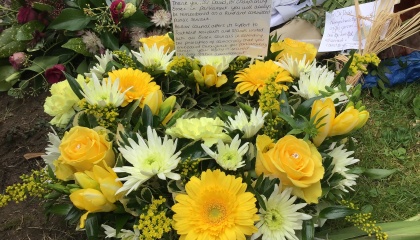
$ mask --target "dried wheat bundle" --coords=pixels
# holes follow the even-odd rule
[[[420,31],[420,11],[413,17],[403,23],[400,18],[400,15],[413,9],[420,8],[420,4],[405,10],[393,13],[394,1],[390,0],[384,0],[379,3],[376,1],[377,7],[375,17],[374,19],[369,19],[360,15],[359,2],[355,0],[356,16],[358,28],[359,42],[359,54],[373,53],[377,54]],[[372,25],[366,36],[365,48],[361,51],[362,33],[365,30],[361,28],[360,21],[363,20],[372,21]],[[346,79],[347,83],[355,85],[363,74],[359,71],[356,75],[350,76]],[[348,61],[348,57],[340,55],[335,58],[339,61],[344,63]]]

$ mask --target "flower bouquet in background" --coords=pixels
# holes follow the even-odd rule
[[[142,39],[142,47],[129,52],[123,49],[116,54],[106,50],[95,58],[99,61],[83,74],[73,76],[65,72],[66,80],[53,84],[44,106],[45,112],[52,116],[51,124],[57,127],[57,131],[49,134],[50,143],[43,158],[48,166],[32,177],[33,185],[43,189],[47,214],[63,214],[66,220],[76,224],[78,230],[85,230],[88,238],[151,239],[313,239],[316,227],[321,229],[327,219],[344,218],[369,234],[374,234],[379,239],[386,239],[387,235],[370,218],[370,214],[349,202],[348,195],[356,186],[357,177],[363,173],[382,177],[390,172],[353,167],[360,160],[353,157],[354,142],[351,136],[366,123],[370,115],[359,99],[361,87],[348,85],[345,81],[351,61],[337,74],[315,61],[316,50],[313,46],[290,39],[279,42],[274,36],[270,41],[269,53],[263,61],[240,56],[177,56],[171,34]],[[20,201],[15,186],[1,196],[3,205],[12,200]]]
[[[33,95],[48,89],[49,85],[65,79],[61,71],[84,73],[91,65],[95,55],[103,54],[106,49],[117,50],[121,47],[138,49],[140,39],[148,36],[164,34],[169,30],[171,17],[167,10],[168,6],[166,1],[155,2],[132,0],[99,1],[95,0],[80,1],[46,0],[22,0],[16,1],[2,0],[0,6],[0,91],[7,91],[9,95],[20,98],[26,95]]]

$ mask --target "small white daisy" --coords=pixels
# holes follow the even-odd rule
[[[52,128],[53,132],[54,133],[48,133],[49,142],[50,142],[46,148],[45,147],[46,153],[46,155],[40,156],[43,158],[44,162],[50,166],[52,170],[55,170],[55,166],[54,166],[53,162],[59,158],[61,154],[61,152],[59,149],[59,147],[61,143],[61,141],[56,132]]]
[[[129,145],[118,148],[124,159],[128,161],[132,166],[114,167],[114,171],[118,173],[126,173],[130,175],[116,180],[125,181],[122,188],[117,191],[117,194],[128,190],[127,194],[136,189],[143,183],[155,175],[164,180],[167,178],[175,180],[180,180],[180,174],[170,172],[176,168],[180,160],[179,156],[181,152],[175,152],[176,150],[177,140],[168,139],[166,135],[162,140],[157,134],[150,126],[147,129],[147,142],[137,133],[138,142],[136,142],[130,138],[128,139]]]
[[[152,21],[156,26],[161,27],[167,27],[171,22],[171,15],[168,11],[164,10],[159,10],[155,12],[151,19],[151,23]]]
[[[83,43],[85,43],[87,49],[90,53],[95,54],[99,52],[99,50],[104,48],[104,47],[99,37],[96,36],[96,34],[90,31],[85,31],[84,35],[82,35],[82,39]]]
[[[96,75],[92,75],[91,81],[87,85],[85,82],[83,83],[84,87],[82,93],[86,100],[90,105],[97,105],[100,107],[104,107],[108,105],[111,105],[115,107],[119,107],[123,103],[124,99],[125,93],[128,89],[124,92],[119,91],[119,79],[117,79],[113,82],[109,80],[99,80]]]
[[[144,66],[148,68],[153,68],[157,70],[165,71],[172,58],[172,57],[175,53],[175,49],[171,52],[167,51],[165,54],[164,50],[164,46],[162,46],[158,49],[156,44],[154,44],[150,49],[145,43],[142,49],[141,47],[139,52],[132,51],[133,54],[140,63]]]
[[[360,161],[359,159],[355,159],[354,157],[350,157],[355,151],[348,151],[344,147],[344,145],[339,145],[341,146],[335,147],[337,143],[333,143],[329,148],[329,154],[333,158],[332,163],[334,166],[332,173],[338,173],[344,177],[339,183],[336,187],[340,189],[345,192],[349,192],[346,188],[353,190],[351,186],[357,185],[355,180],[358,178],[358,175],[354,174],[347,173],[349,169],[347,166],[354,164]]]
[[[308,62],[306,60],[306,55],[304,55],[303,59],[299,60],[295,58],[288,56],[284,59],[280,60],[279,62],[275,62],[277,65],[283,68],[290,73],[293,78],[299,78],[301,73],[305,73],[309,72],[312,68],[316,66],[316,61]]]
[[[228,69],[230,62],[237,56],[228,55],[224,55],[226,56],[199,56],[194,58],[198,60],[199,60],[201,65],[210,65],[216,68],[217,72],[220,77],[221,73],[227,69]]]
[[[242,167],[246,164],[243,160],[243,156],[247,153],[248,149],[248,142],[240,146],[241,142],[239,139],[239,135],[236,135],[229,146],[228,144],[225,145],[222,140],[219,140],[217,146],[217,153],[212,151],[210,148],[203,144],[201,144],[204,151],[211,157],[216,160],[216,161],[223,169],[236,171],[238,168]]]
[[[305,99],[309,99],[317,96],[321,96],[321,91],[327,92],[326,86],[331,87],[332,83],[334,79],[334,72],[328,70],[326,66],[321,67],[314,67],[308,72],[304,73],[304,72],[300,74],[300,78],[298,82],[298,86],[291,86],[297,91],[290,93],[299,95]],[[339,103],[344,103],[348,100],[347,96],[343,93],[338,91],[338,88],[334,88],[337,92],[328,97],[332,99],[332,100],[337,99],[339,100]],[[351,87],[349,84],[347,87],[349,90]]]
[[[263,116],[261,109],[258,108],[258,110],[254,108],[251,113],[250,117],[250,121],[244,111],[241,108],[233,120],[230,116],[229,118],[229,122],[227,123],[227,127],[232,131],[237,129],[242,131],[244,134],[243,138],[249,138],[255,135],[262,127],[264,123],[264,120],[265,116],[269,113],[265,113]]]
[[[90,69],[90,73],[86,73],[84,74],[85,76],[90,78],[94,75],[99,79],[103,79],[103,74],[105,74],[107,65],[113,59],[113,55],[112,52],[107,49],[104,54],[102,54],[99,56],[96,55],[95,57],[98,61],[98,62],[94,67]]]
[[[122,228],[118,234],[117,234],[115,229],[107,225],[103,224],[102,223],[101,227],[104,228],[104,232],[106,235],[105,239],[106,238],[118,238],[124,240],[132,240],[139,239],[140,235],[140,231],[138,229],[134,228],[134,231],[123,229]]]
[[[308,220],[313,218],[309,215],[297,211],[308,205],[305,203],[294,204],[297,197],[295,196],[291,197],[292,188],[287,188],[280,192],[278,184],[277,186],[276,184],[274,190],[268,200],[262,195],[266,206],[266,210],[260,208],[259,211],[260,220],[256,225],[258,232],[252,235],[251,239],[253,240],[259,238],[262,234],[262,240],[298,240],[298,238],[295,234],[295,230],[301,230],[303,220]]]

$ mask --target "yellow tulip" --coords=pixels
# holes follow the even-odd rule
[[[144,107],[144,105],[148,105],[148,106],[151,110],[153,114],[153,115],[157,115],[159,111],[159,109],[163,101],[162,99],[163,97],[162,91],[159,89],[155,91],[154,91],[151,93],[147,95],[147,96],[142,103],[142,106],[140,107]]]
[[[80,189],[70,194],[70,199],[74,206],[82,210],[87,210],[87,212],[81,216],[80,221],[80,228],[84,228],[85,222],[87,217],[89,213],[96,212],[109,212],[115,210],[116,206],[108,201],[104,195],[99,191],[95,189]]]
[[[57,160],[53,162],[55,169],[54,171],[56,178],[65,181],[74,180],[74,172],[76,172],[76,169],[70,165],[66,164],[62,161],[62,157],[60,156]]]
[[[75,175],[74,176],[76,180],[76,181],[83,189],[87,189],[92,188],[90,189],[95,189],[99,190],[99,183],[95,180],[93,179],[85,173],[81,172],[77,172],[73,174]]]
[[[369,118],[370,114],[368,111],[364,110],[360,112],[359,113],[359,121],[357,125],[354,129],[355,130],[359,129],[364,126]]]
[[[322,119],[317,125],[318,134],[313,138],[313,143],[317,146],[321,145],[321,144],[325,139],[330,131],[332,127],[333,121],[335,117],[335,109],[333,101],[329,98],[328,98],[324,100],[326,101],[318,100],[314,101],[311,112],[311,118],[315,116],[316,114],[315,122],[317,122],[321,117]]]
[[[121,199],[124,194],[124,192],[117,194],[116,193],[123,185],[121,182],[116,180],[118,177],[114,171],[110,168],[109,167],[103,168],[99,166],[94,166],[93,169],[93,173],[94,177],[99,184],[99,187],[101,191],[106,198],[109,202],[113,203],[120,199]]]
[[[218,76],[218,74],[217,70],[214,66],[208,65],[206,65],[201,68],[201,73],[204,79],[204,82],[207,87],[209,87],[214,86],[219,87],[226,83],[227,81],[227,77],[224,75]]]
[[[341,113],[334,119],[332,127],[328,135],[329,136],[343,135],[348,133],[350,132],[358,125],[359,121],[359,111],[352,106],[350,106]]]

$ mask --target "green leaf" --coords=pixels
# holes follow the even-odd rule
[[[116,217],[116,232],[117,236],[118,234],[127,222],[131,217],[131,215],[127,214],[117,214]]]
[[[70,204],[56,204],[47,209],[47,212],[59,215],[67,215],[72,208],[73,206]]]
[[[35,2],[31,4],[31,7],[34,9],[38,10],[42,12],[43,11],[50,12],[54,10],[54,7],[50,5],[43,3],[37,2]]]
[[[398,170],[396,169],[390,169],[392,170],[384,169],[366,169],[364,173],[364,174],[372,179],[380,179],[385,178],[389,176]]]
[[[17,79],[13,81],[6,81],[6,77],[7,78],[11,75],[17,71],[11,66],[9,65],[7,66],[0,66],[0,92],[4,91],[8,91],[16,82],[19,79]]]
[[[85,56],[89,56],[90,57],[94,55],[88,51],[86,45],[83,41],[82,38],[71,38],[71,39],[66,42],[66,43],[61,46],[64,48],[66,48],[74,51]]]
[[[150,204],[151,202],[152,204],[153,196],[153,195],[150,189],[146,187],[142,189],[140,195],[141,193],[141,198],[145,201]]]
[[[316,96],[318,97],[314,97],[307,100],[302,103],[297,107],[295,112],[295,116],[309,116],[311,112],[312,104],[313,106],[314,101],[318,100],[322,98],[322,96]]]
[[[313,240],[314,238],[314,233],[315,231],[313,221],[312,219],[308,220],[304,220],[302,223],[302,240]]]
[[[96,7],[104,7],[104,5],[106,5],[104,0],[90,0],[91,3]]]
[[[73,206],[72,207],[67,214],[65,218],[66,221],[70,221],[69,222],[74,224],[75,223],[78,221],[83,213],[81,210]]]
[[[62,11],[58,17],[51,22],[48,28],[50,29],[63,30],[75,31],[84,29],[88,24],[91,20],[91,18],[87,16],[83,13],[83,10],[71,8],[67,8]]]
[[[97,213],[90,213],[87,218],[85,224],[85,228],[88,239],[89,240],[94,240],[98,239],[99,228],[100,228],[99,224],[98,217]]]
[[[79,74],[83,74],[87,72],[88,72],[89,69],[88,68],[87,60],[85,58],[78,66],[76,70],[77,73]]]
[[[55,65],[59,62],[59,56],[41,56],[36,58],[32,61],[32,65],[30,67],[23,69],[33,71],[38,73],[43,72],[47,69]]]
[[[351,55],[351,56],[344,66],[343,67],[339,73],[334,79],[331,87],[334,87],[339,85],[341,81],[341,78],[345,78],[344,79],[348,76],[348,71],[351,64],[353,60],[353,55]]]
[[[73,91],[79,99],[83,99],[84,97],[81,93],[82,89],[80,85],[76,80],[74,77],[69,74],[65,72],[63,72],[66,78],[69,83],[69,84]]]
[[[118,50],[119,48],[119,43],[117,38],[110,32],[102,32],[100,37],[103,44],[105,48],[112,50]]]
[[[10,57],[13,53],[25,50],[26,48],[26,43],[20,41],[16,41],[16,35],[18,31],[19,27],[20,26],[14,25],[9,28],[5,29],[0,35],[0,58]]]
[[[36,21],[32,21],[28,22],[21,26],[17,32],[16,36],[16,40],[19,41],[23,41],[32,40],[34,36],[33,35],[33,34],[36,30],[41,31],[43,30],[45,26],[40,22],[35,20]]]
[[[153,114],[149,106],[147,105],[146,104],[143,108],[141,115],[142,123],[142,127],[143,125],[144,130],[146,130],[148,126],[154,127],[153,126]]]
[[[353,214],[358,212],[358,210],[347,208],[349,207],[343,206],[330,206],[332,207],[328,207],[322,210],[319,215],[319,218],[328,219],[336,219],[345,217]]]
[[[285,114],[289,116],[291,116],[292,115],[291,108],[289,104],[287,96],[285,92],[286,91],[282,91],[279,97],[279,101],[281,104],[280,109],[281,113]]]
[[[123,21],[125,26],[130,28],[134,27],[147,28],[153,25],[153,23],[151,23],[149,18],[148,17],[144,15],[142,11],[136,11],[133,15]]]

